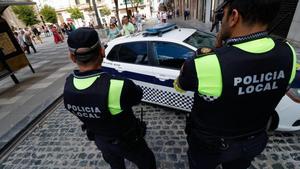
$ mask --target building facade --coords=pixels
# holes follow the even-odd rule
[[[57,0],[34,0],[37,4],[38,8],[41,9],[44,5],[48,5],[53,7],[57,11],[58,21],[60,23],[67,22],[71,20],[70,14],[66,10],[71,7],[76,7],[80,9],[84,16],[84,19],[79,19],[75,21],[75,25],[80,26],[86,26],[89,22],[93,23],[97,23],[96,18],[95,12],[92,5],[92,0],[60,0],[60,3],[57,3]],[[111,16],[115,16],[116,14],[116,9],[115,5],[114,0],[96,0],[97,7],[97,11],[100,17],[102,24],[109,24],[109,20]],[[143,14],[148,17],[151,17],[155,11],[158,7],[157,7],[160,1],[158,0],[144,0],[139,4],[138,9],[140,14]],[[127,15],[126,8],[126,2],[127,4],[127,9],[130,15],[136,12],[135,8],[131,4],[130,0],[118,0],[119,10],[119,14],[120,18]],[[111,11],[111,15],[109,16],[101,16],[101,12],[100,14],[99,10],[104,7],[108,7]]]
[[[272,27],[276,27],[272,32],[272,34],[284,37],[300,45],[300,34],[296,31],[300,29],[300,5],[299,0],[286,0],[282,1],[280,10],[279,14],[275,20],[269,28],[272,29]],[[195,19],[201,21],[205,23],[210,23],[213,19],[213,12],[217,7],[217,6],[223,2],[223,0],[164,0],[163,3],[173,3],[175,11],[178,10],[181,17],[183,14],[185,9],[190,9],[190,19]]]
[[[9,7],[3,12],[2,16],[7,22],[11,27],[19,29],[17,28],[24,28],[27,26],[21,21],[20,21],[14,13],[11,7]]]

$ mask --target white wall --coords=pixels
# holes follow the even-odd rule
[[[298,0],[298,3],[294,16],[288,35],[288,39],[294,41],[300,45],[300,3]]]

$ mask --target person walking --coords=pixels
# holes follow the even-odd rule
[[[29,48],[30,46],[33,50],[35,54],[37,52],[32,42],[31,36],[31,32],[26,28],[25,27],[25,32],[21,35],[23,35],[23,40],[26,46],[27,53],[29,54],[31,53]]]
[[[15,32],[15,35],[20,46],[23,51],[27,51],[28,53],[28,51],[24,42],[23,37],[25,32],[24,32],[22,29],[19,33]]]
[[[93,29],[83,27],[71,32],[67,41],[69,48],[69,55],[72,61],[77,64],[80,69],[75,71],[67,77],[63,95],[65,108],[80,119],[83,123],[83,128],[87,133],[87,137],[91,140],[93,140],[98,148],[102,153],[104,160],[109,163],[112,169],[125,169],[125,164],[124,159],[131,161],[137,165],[139,169],[156,169],[155,157],[153,153],[148,147],[146,142],[143,138],[146,132],[146,125],[135,117],[132,110],[132,106],[141,102],[143,93],[142,89],[134,84],[131,80],[122,78],[116,77],[104,72],[101,68],[102,61],[105,55],[105,49],[101,47],[97,32]]]
[[[142,16],[139,12],[138,10],[135,16],[136,18],[137,31],[140,32],[143,30]]]
[[[58,44],[59,42],[63,42],[63,38],[62,40],[61,36],[58,31],[56,27],[56,26],[53,25],[51,29],[53,36],[55,44]]]
[[[223,169],[245,169],[249,167],[253,159],[263,151],[267,144],[268,138],[266,131],[276,128],[278,124],[278,115],[275,109],[277,105],[288,89],[289,84],[293,81],[296,71],[296,56],[294,48],[287,42],[271,38],[266,31],[269,25],[276,16],[280,6],[280,0],[253,0],[249,1],[239,0],[225,0],[219,8],[223,13],[221,29],[217,37],[216,49],[210,53],[198,56],[185,62],[177,79],[174,83],[174,87],[179,91],[194,91],[194,104],[192,110],[187,119],[186,130],[189,147],[187,151],[190,169],[214,169],[221,164]]]
[[[190,12],[189,8],[186,8],[184,11],[184,20],[189,20]]]
[[[219,18],[223,16],[222,15],[223,11],[221,10],[218,11],[214,11],[212,25],[210,31],[211,32],[215,29],[216,29],[216,33],[218,33],[220,28],[220,23],[222,19],[223,18]]]
[[[163,11],[162,14],[162,23],[166,23],[167,21],[167,11]]]
[[[31,29],[35,37],[39,42],[40,40],[41,45],[43,42],[41,38],[40,35],[41,34],[36,27],[33,26]]]

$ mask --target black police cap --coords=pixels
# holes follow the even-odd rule
[[[82,27],[73,31],[69,34],[67,42],[69,47],[69,51],[73,54],[75,55],[76,60],[84,62],[89,60],[97,54],[99,54],[98,53],[100,46],[100,41],[98,35],[98,34],[94,29],[86,27]]]
[[[233,1],[234,0],[225,0],[219,5],[218,6],[215,11],[218,11],[223,9],[229,2]]]

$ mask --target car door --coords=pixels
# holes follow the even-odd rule
[[[147,86],[152,84],[155,78],[152,71],[152,66],[151,66],[153,59],[150,59],[148,55],[148,47],[149,43],[145,41],[139,41],[137,42],[132,42],[124,43],[114,46],[107,55],[107,60],[106,58],[104,65],[103,63],[103,68],[105,71],[118,76],[129,78],[133,80],[140,86]]]
[[[159,41],[152,41],[149,47],[149,56],[154,60],[150,63],[152,66],[152,73],[154,77],[153,83],[150,89],[146,89],[146,94],[145,101],[173,108],[189,111],[191,110],[193,98],[193,92],[188,92],[183,95],[178,93],[173,87],[173,83],[179,74],[182,65],[187,58],[191,58],[195,55],[195,51],[183,45],[171,42]]]

